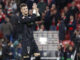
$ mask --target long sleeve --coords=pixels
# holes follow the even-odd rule
[[[35,16],[37,15],[31,15],[33,16],[29,17],[28,16],[23,19],[22,18],[20,22],[24,24],[37,21],[40,20],[40,17]]]

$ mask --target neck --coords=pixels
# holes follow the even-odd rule
[[[28,16],[28,14],[21,14],[24,16]]]

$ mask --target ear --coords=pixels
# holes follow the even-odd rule
[[[19,10],[22,12],[22,9]]]
[[[20,13],[23,13],[23,9],[19,10],[22,12]]]

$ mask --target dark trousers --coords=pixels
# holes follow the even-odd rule
[[[70,31],[70,38],[73,42],[74,31]]]

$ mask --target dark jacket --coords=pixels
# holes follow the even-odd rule
[[[33,54],[34,52],[38,52],[38,48],[33,37],[33,24],[31,23],[34,23],[37,19],[36,15],[29,16],[25,16],[25,17],[26,18],[22,19],[23,16],[21,14],[19,21],[19,27],[17,27],[21,30],[19,31],[22,36],[22,43],[21,41],[22,45],[22,54],[23,56],[27,54],[28,54],[27,48],[29,45],[30,49],[30,54]]]
[[[74,29],[71,30],[74,31],[76,28],[76,21],[74,20],[71,25],[70,23],[69,25],[70,21],[68,24],[68,30],[70,27]]]
[[[13,28],[13,30],[12,35],[13,33],[13,38],[16,40],[18,37],[18,31],[21,30],[17,27],[19,27],[18,24],[19,26],[18,22],[19,16],[18,16],[14,14],[14,16],[13,14],[10,18],[10,23],[12,24]]]
[[[64,40],[65,38],[66,27],[64,21],[61,21],[59,28],[59,40]]]
[[[3,23],[1,26],[1,31],[2,31],[4,35],[10,35],[12,33],[13,29],[12,24],[8,22],[9,23]]]

